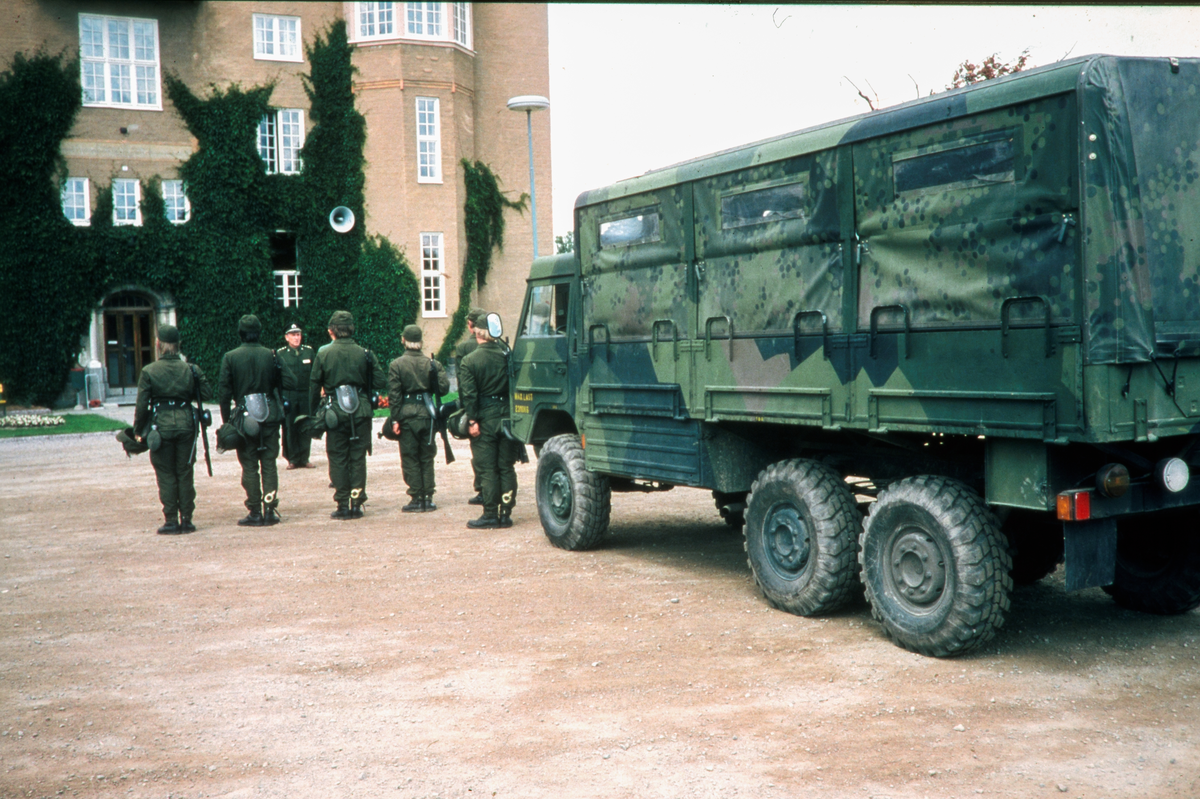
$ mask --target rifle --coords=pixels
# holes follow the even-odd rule
[[[450,464],[455,461],[455,457],[448,441],[446,424],[440,417],[439,410],[441,406],[441,396],[438,390],[437,372],[434,359],[430,359],[428,382],[429,388],[429,395],[432,400],[431,411],[429,444],[433,444],[435,432],[439,432],[442,439],[446,463]]]
[[[203,401],[201,396],[199,376],[195,365],[190,365],[193,376],[194,391],[197,404],[197,417],[200,428],[208,476],[213,476],[209,443],[207,436],[207,430],[211,423],[211,413],[203,408]],[[195,441],[193,441],[193,461],[195,454]]]

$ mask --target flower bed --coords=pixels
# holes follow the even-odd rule
[[[57,426],[65,423],[65,417],[43,414],[11,414],[0,417],[0,429],[20,429]]]

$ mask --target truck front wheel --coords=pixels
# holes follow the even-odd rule
[[[562,434],[549,439],[542,448],[538,458],[536,482],[536,498],[539,516],[546,535],[554,546],[571,551],[585,550],[594,546],[608,529],[611,506],[611,493],[608,478],[587,471],[583,449],[579,437],[573,434]]]
[[[769,602],[776,607],[803,616],[825,613],[845,604],[858,589],[856,577],[856,541],[861,525],[861,517],[848,487],[835,471],[817,462],[805,460],[788,460],[771,465],[761,472],[752,486],[745,510],[745,550],[756,582]]]
[[[1195,510],[1172,510],[1145,516],[1133,517],[1119,521],[1115,579],[1114,584],[1103,588],[1122,608],[1161,615],[1179,615],[1200,606],[1200,519]]]
[[[930,656],[942,657],[963,654],[989,641],[1002,624],[1009,605],[1011,560],[997,520],[976,492],[958,481],[935,476],[918,476],[897,482],[881,493],[870,509],[861,540],[862,577],[872,612],[890,638],[903,648]]]

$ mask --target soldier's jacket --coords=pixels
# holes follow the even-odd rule
[[[431,390],[429,378],[431,366],[435,370],[437,383],[436,394],[443,395],[449,391],[449,378],[443,366],[438,362],[424,355],[418,350],[407,350],[403,355],[393,360],[389,366],[387,385],[388,398],[392,419],[405,419],[414,417],[430,418],[423,400],[414,396]]]
[[[337,386],[348,384],[357,387],[359,396],[359,407],[355,418],[369,418],[374,414],[369,401],[369,391],[382,392],[386,390],[387,374],[380,365],[374,353],[370,353],[356,343],[352,337],[333,340],[316,352],[310,379],[309,406],[315,411],[320,401],[322,388],[326,395],[332,395]]]
[[[195,418],[193,414],[195,391],[193,368],[200,381],[200,395],[203,400],[211,400],[213,396],[211,387],[201,370],[183,361],[179,354],[169,354],[147,365],[140,372],[134,422],[134,429],[141,435],[145,435],[151,423],[155,424],[163,437],[169,440],[193,433],[195,429]]]
[[[281,387],[284,391],[299,391],[307,395],[308,391],[313,362],[316,354],[312,347],[303,344],[299,347],[294,349],[287,345],[281,347],[275,350],[280,365],[282,378]]]
[[[458,376],[459,398],[468,421],[501,418],[507,414],[509,377],[506,352],[498,342],[492,341],[480,345],[461,362]]]
[[[268,418],[268,422],[278,422],[282,417],[282,408],[278,407],[278,400],[275,393],[280,381],[278,366],[273,351],[257,342],[244,342],[238,347],[228,352],[223,356],[220,368],[218,387],[218,398],[223,419],[228,419],[232,400],[240,403],[249,394],[266,394],[270,399],[271,414]]]
[[[467,339],[457,345],[455,352],[455,356],[457,363],[461,364],[465,357],[475,350],[478,346],[477,340],[470,334]]]

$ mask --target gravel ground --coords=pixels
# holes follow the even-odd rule
[[[532,503],[533,464],[518,468],[522,489],[512,530],[471,532],[469,451],[457,441],[458,463],[439,466],[439,512],[407,515],[395,446],[381,441],[369,463],[369,502],[364,520],[334,522],[322,447],[313,448],[318,470],[281,471],[283,525],[239,529],[242,497],[234,454],[214,455],[216,477],[199,476],[198,533],[170,538],[152,534],[161,520],[148,459],[127,459],[109,434],[0,440],[0,797],[170,797],[970,797],[1200,797],[1199,613],[1160,619],[1122,611],[1097,589],[1067,594],[1058,575],[1016,592],[1007,625],[981,653],[940,661],[902,651],[886,641],[862,600],[827,618],[804,619],[769,609],[751,581],[740,539],[719,521],[706,491],[615,496],[611,532],[594,552],[564,553],[546,543]]]

